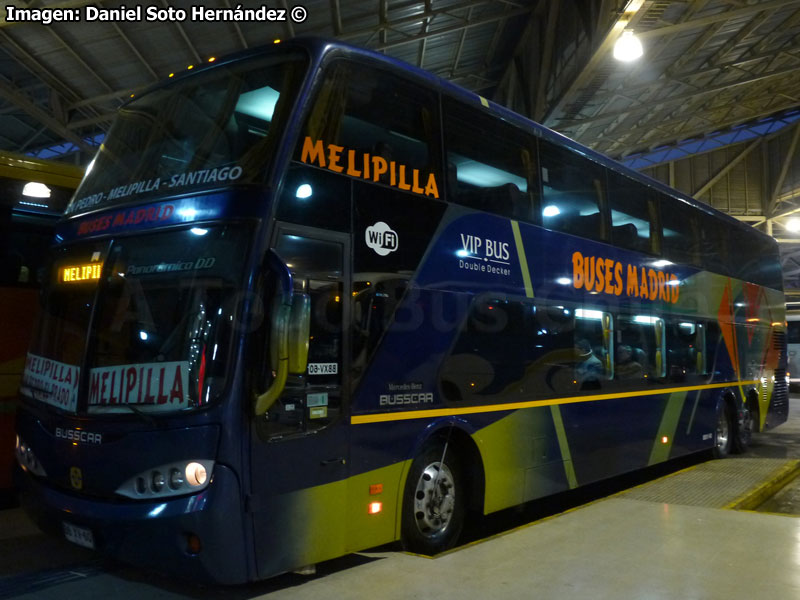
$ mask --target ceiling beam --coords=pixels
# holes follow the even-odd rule
[[[342,25],[342,20],[340,7],[339,0],[330,0],[330,4],[331,18],[332,22],[334,35],[337,37],[341,35],[343,30]]]
[[[461,24],[430,31],[428,33],[413,35],[401,40],[389,42],[372,47],[377,50],[384,50],[401,46],[412,43],[415,43],[422,39],[444,35],[495,22],[519,16],[528,15],[534,10],[530,7],[526,7],[506,12],[508,13],[497,14]],[[417,20],[422,17],[417,16]]]
[[[663,106],[677,103],[682,104],[688,101],[713,94],[717,94],[738,87],[763,82],[771,78],[800,73],[800,65],[786,68],[764,74],[755,75],[751,77],[695,91],[670,96],[647,102],[640,102],[635,106],[603,113],[590,117],[566,120],[556,124],[560,130],[613,118],[631,113],[646,112],[652,112],[655,106]]]
[[[129,38],[128,38],[116,22],[111,24],[119,36],[139,60],[148,72],[153,80],[156,81],[160,79],[159,75],[157,74],[149,63],[139,51]]]
[[[800,122],[794,126],[794,133],[780,170],[769,199],[768,209],[766,213],[770,217],[778,204],[778,199],[785,180],[786,176],[793,161],[800,136]]]
[[[694,199],[698,199],[702,196],[724,177],[743,160],[754,150],[760,146],[763,142],[765,138],[758,138],[746,146],[734,159],[729,162],[695,192],[691,195]]]
[[[560,5],[559,0],[549,0],[548,4],[547,17],[545,28],[545,34],[542,46],[541,57],[539,63],[539,72],[538,83],[535,93],[535,103],[533,109],[532,118],[537,121],[542,120],[545,116],[546,105],[547,83],[550,80],[552,59],[555,47],[555,38]]]
[[[665,35],[670,35],[687,31],[698,28],[747,16],[764,11],[776,10],[791,5],[796,5],[798,0],[773,0],[765,2],[761,2],[744,8],[732,10],[675,24],[636,33],[638,37],[643,40],[650,40]]]
[[[606,59],[613,46],[626,27],[633,23],[640,18],[649,4],[642,0],[631,0],[616,20],[612,22],[608,32],[595,48],[591,57],[555,103],[547,109],[547,113],[542,120],[544,124],[551,127],[558,122],[552,116],[559,114],[571,102],[578,91],[591,81],[597,70]]]
[[[612,156],[624,157],[632,153],[643,151],[673,143],[677,140],[689,139],[704,136],[710,128],[706,126],[664,133],[660,137],[644,142],[644,135],[639,137],[634,141],[620,147],[615,147],[604,152]],[[773,106],[767,106],[768,101],[775,99],[772,94],[752,98],[753,103],[760,103],[764,106],[763,110],[753,111],[746,117],[731,118],[724,121],[715,121],[715,130],[723,130],[728,127],[745,123],[764,117],[780,113],[786,110],[796,108],[796,102],[787,102]],[[626,138],[643,131],[645,135],[653,132],[654,126],[645,124],[625,133]],[[683,117],[666,122],[658,123],[658,128],[667,128],[677,124],[686,123],[687,118]],[[732,105],[741,106],[737,100],[731,104],[719,107],[715,110]],[[696,118],[703,118],[703,115],[695,115]]]
[[[83,150],[90,151],[92,147],[70,130],[62,123],[58,121],[32,102],[18,91],[11,83],[3,79],[0,79],[0,95],[21,108],[25,112],[62,138],[71,142],[78,146]]]
[[[181,37],[184,41],[192,56],[195,64],[198,64],[204,62],[182,25],[179,21],[175,21],[172,23],[178,31]],[[164,8],[170,8],[170,6],[166,0],[160,0]]]
[[[800,43],[791,46],[774,49],[761,53],[743,57],[704,68],[675,73],[672,83],[676,85],[694,85],[691,80],[722,72],[730,68],[738,67],[766,59],[774,59],[775,57],[800,51]],[[604,102],[619,94],[623,94],[632,96],[650,91],[659,91],[668,81],[664,78],[660,78],[654,81],[627,86],[613,90],[595,94],[591,100],[598,102]],[[800,57],[792,57],[799,60]]]
[[[233,21],[231,24],[233,26],[237,36],[243,49],[248,49],[249,47],[248,43],[237,21]],[[231,9],[230,0],[223,0],[225,4],[226,8]]]

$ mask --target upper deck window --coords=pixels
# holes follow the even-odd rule
[[[659,231],[658,222],[658,193],[647,186],[635,180],[612,171],[608,172],[609,189],[609,205],[611,217],[611,227],[612,242],[618,247],[656,254],[658,251]]]
[[[180,193],[193,189],[210,188],[255,181],[263,176],[285,123],[294,104],[295,91],[305,70],[305,61],[300,53],[279,51],[264,57],[222,65],[149,92],[123,107],[67,211],[72,214],[107,206],[135,201],[145,195]]]
[[[517,129],[476,109],[445,97],[443,104],[445,140],[447,154],[448,192],[450,199],[460,204],[526,221],[535,221],[534,200],[538,199],[539,187],[534,137],[525,135]]]
[[[298,142],[296,157],[302,163],[324,168],[332,172],[389,186],[404,191],[436,199],[443,193],[439,155],[438,103],[436,93],[395,75],[360,64],[341,61],[333,65],[319,89],[317,99]]]
[[[605,240],[606,236],[601,209],[605,191],[605,173],[600,165],[570,149],[559,146],[544,139],[539,139],[539,150],[543,191],[542,200],[542,225],[547,228],[595,240]]]
[[[662,244],[663,256],[674,263],[686,263],[699,265],[699,236],[698,211],[683,202],[673,200],[672,202],[661,202],[661,219],[663,230]]]

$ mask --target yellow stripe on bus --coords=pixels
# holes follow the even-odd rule
[[[533,288],[521,235],[518,222],[512,219],[511,224],[516,247],[520,264],[520,268],[526,292],[526,297],[533,298],[534,296]]]
[[[555,428],[564,466],[566,478],[570,489],[575,489],[578,485],[574,465],[572,461],[566,431],[560,411],[559,405],[551,405],[551,412]]]
[[[406,420],[498,412],[508,412],[520,409],[596,401],[668,394],[701,390],[715,389],[732,386],[759,384],[759,379],[750,381],[735,381],[694,386],[645,390],[632,392],[536,400],[512,403],[444,409],[419,410],[351,416],[351,424],[356,425]]]

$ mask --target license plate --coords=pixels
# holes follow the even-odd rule
[[[65,537],[68,541],[93,550],[95,547],[93,535],[91,530],[87,528],[81,527],[65,522],[64,521],[63,526]]]

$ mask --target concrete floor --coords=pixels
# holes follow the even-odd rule
[[[471,598],[604,599],[800,599],[800,519],[794,516],[693,505],[682,492],[704,479],[711,490],[729,486],[732,496],[739,494],[743,484],[735,474],[761,469],[768,474],[800,456],[800,402],[793,400],[790,421],[774,431],[756,437],[751,451],[743,457],[699,465],[657,481],[509,531],[432,559],[395,551],[359,553],[320,565],[317,576],[309,578],[291,574],[253,585],[214,589],[192,587],[105,561],[79,548],[40,535],[17,510],[0,511],[0,599],[129,598],[167,599],[190,598],[273,599],[367,598],[394,599],[427,598],[466,600]],[[715,506],[730,504],[717,498]]]

